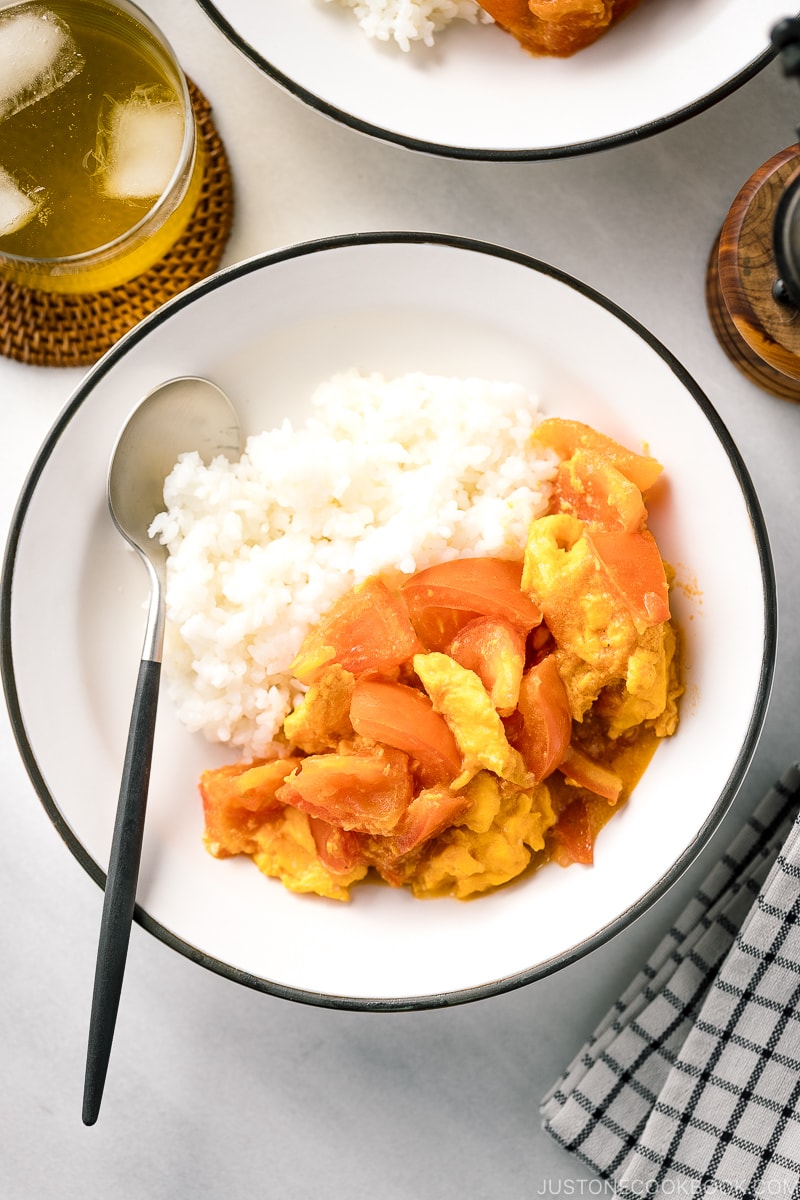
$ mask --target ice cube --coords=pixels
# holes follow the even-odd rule
[[[184,117],[182,108],[174,93],[163,87],[136,88],[126,101],[113,103],[99,134],[95,153],[99,166],[97,177],[101,191],[107,198],[135,200],[159,196],[166,188],[179,160],[184,134]]]
[[[12,9],[0,15],[0,121],[47,96],[71,80],[82,70],[84,62],[67,25],[55,14],[42,5],[33,4],[19,9]]]
[[[27,192],[10,173],[0,166],[0,237],[16,232],[31,220],[39,211],[44,203],[45,195],[44,189],[35,187]]]

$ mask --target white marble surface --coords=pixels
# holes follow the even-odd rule
[[[703,300],[707,253],[734,195],[759,164],[794,140],[800,93],[775,63],[713,110],[644,142],[584,158],[532,164],[483,164],[426,158],[340,127],[277,88],[225,42],[193,0],[142,0],[212,103],[237,185],[238,212],[226,262],[292,242],[366,229],[423,229],[479,237],[534,254],[580,277],[635,315],[679,357],[705,390],[739,445],[760,496],[775,555],[782,618],[774,695],[762,738],[739,796],[715,838],[679,884],[626,933],[560,974],[512,994],[451,1010],[382,1016],[299,1007],[236,986],[183,959],[135,926],[106,1093],[98,1126],[84,1129],[80,1114],[85,1049],[101,894],[60,842],[26,776],[3,711],[0,721],[0,783],[3,835],[0,839],[0,1015],[4,1042],[0,1075],[0,1195],[11,1200],[159,1200],[286,1196],[298,1200],[325,1196],[504,1200],[551,1193],[591,1194],[590,1175],[539,1130],[538,1101],[583,1041],[765,787],[797,755],[796,722],[800,645],[794,620],[800,546],[794,481],[800,454],[800,411],[753,388],[729,363],[713,338]],[[29,465],[82,372],[30,368],[0,359],[0,522],[5,530]]]

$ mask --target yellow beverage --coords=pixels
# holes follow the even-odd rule
[[[201,192],[202,164],[186,81],[168,45],[149,19],[127,0],[37,0],[9,4],[0,2],[0,276],[32,287],[61,292],[85,292],[117,286],[152,266],[183,233]]]

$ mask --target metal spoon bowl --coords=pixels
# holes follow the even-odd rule
[[[164,508],[163,483],[182,452],[197,451],[206,463],[221,455],[233,460],[242,453],[242,436],[238,417],[228,397],[214,384],[198,377],[180,377],[162,384],[143,399],[127,421],[112,452],[107,481],[107,494],[110,513],[119,531],[142,558],[150,577],[150,599],[142,654],[133,703],[105,890],[92,1003],[83,1102],[83,1122],[89,1126],[96,1121],[101,1103],[115,1025],[135,903],[157,711],[165,617],[166,548],[147,534],[152,521]]]

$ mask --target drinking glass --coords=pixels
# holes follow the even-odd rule
[[[168,41],[150,19],[130,0],[28,0],[0,2],[0,279],[49,292],[86,293],[118,286],[152,267],[184,233],[200,195],[204,164],[187,80]]]

